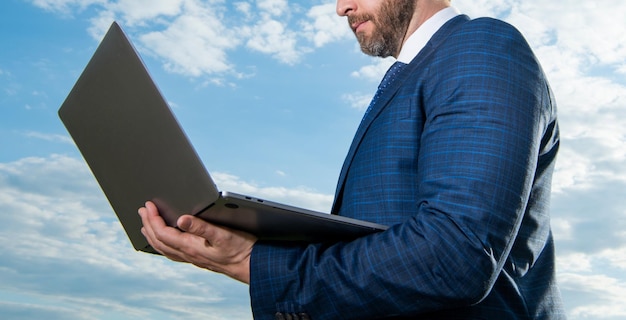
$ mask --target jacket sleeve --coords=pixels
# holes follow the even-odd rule
[[[415,96],[406,99],[418,106],[415,117],[422,117],[418,141],[408,152],[415,154],[413,163],[398,164],[393,170],[402,174],[403,166],[412,166],[414,181],[400,182],[414,186],[413,205],[405,208],[407,218],[384,232],[346,242],[330,244],[293,244],[269,242],[257,242],[252,253],[250,294],[255,319],[273,319],[276,313],[306,314],[312,319],[360,319],[431,312],[442,309],[479,303],[491,292],[515,243],[522,246],[531,239],[517,234],[523,221],[533,224],[532,215],[545,216],[545,206],[528,206],[532,192],[539,192],[543,197],[551,179],[542,177],[540,158],[547,148],[544,134],[554,116],[549,99],[549,91],[540,67],[522,36],[510,26],[493,20],[472,20],[467,26],[450,36],[429,65],[424,77],[410,85]],[[531,266],[538,249],[518,259]],[[531,233],[539,244],[545,241],[548,234]],[[357,217],[383,215],[387,212],[360,212]],[[377,139],[362,141],[361,149],[369,148]],[[345,198],[362,196],[345,193],[344,203],[352,201]],[[351,173],[357,175],[363,173],[356,169]]]

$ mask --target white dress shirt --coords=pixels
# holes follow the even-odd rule
[[[407,40],[404,44],[397,59],[399,61],[407,64],[411,62],[424,47],[431,38],[446,22],[460,14],[460,12],[454,7],[448,7],[441,10],[424,22]]]

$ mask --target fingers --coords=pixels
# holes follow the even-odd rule
[[[188,215],[182,215],[177,222],[177,226],[183,231],[206,239],[208,243],[211,247],[220,247],[225,242],[226,242],[239,232],[225,227],[219,226],[209,223],[204,220],[194,216]]]
[[[143,227],[141,231],[153,248],[163,255],[175,261],[183,261],[206,267],[210,264],[209,260],[220,254],[211,246],[212,242],[222,243],[221,238],[228,236],[228,232],[225,230],[210,224],[203,220],[189,215],[184,215],[179,218],[178,225],[180,230],[168,226],[159,214],[157,208],[153,203],[148,201],[143,208],[139,209],[139,214],[142,219]]]
[[[256,239],[253,235],[244,232],[232,230],[224,227],[216,226],[194,216],[186,215],[180,216],[177,222],[178,229],[169,227],[161,217],[155,205],[151,202],[146,202],[145,207],[138,209],[143,223],[142,233],[153,248],[165,256],[175,261],[188,262],[200,267],[225,274],[245,283],[249,283],[249,257]]]
[[[156,207],[152,202],[146,202],[145,207],[140,208],[138,212],[142,219],[143,227],[141,231],[148,242],[153,248],[163,255],[173,260],[181,262],[184,261],[184,257],[169,243],[168,239],[176,238],[182,233],[174,228],[168,227],[160,216]]]

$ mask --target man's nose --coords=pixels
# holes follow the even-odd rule
[[[356,2],[355,0],[337,0],[336,13],[340,16],[347,16],[349,15],[351,11],[355,11],[357,7]]]

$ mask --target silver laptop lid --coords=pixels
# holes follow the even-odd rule
[[[135,249],[145,251],[151,251],[146,240],[140,232],[141,221],[136,211],[148,200],[154,201],[169,225],[174,226],[177,217],[183,214],[197,214],[219,198],[218,190],[149,74],[137,53],[118,24],[114,22],[59,110],[59,115],[97,180],[122,224]]]

